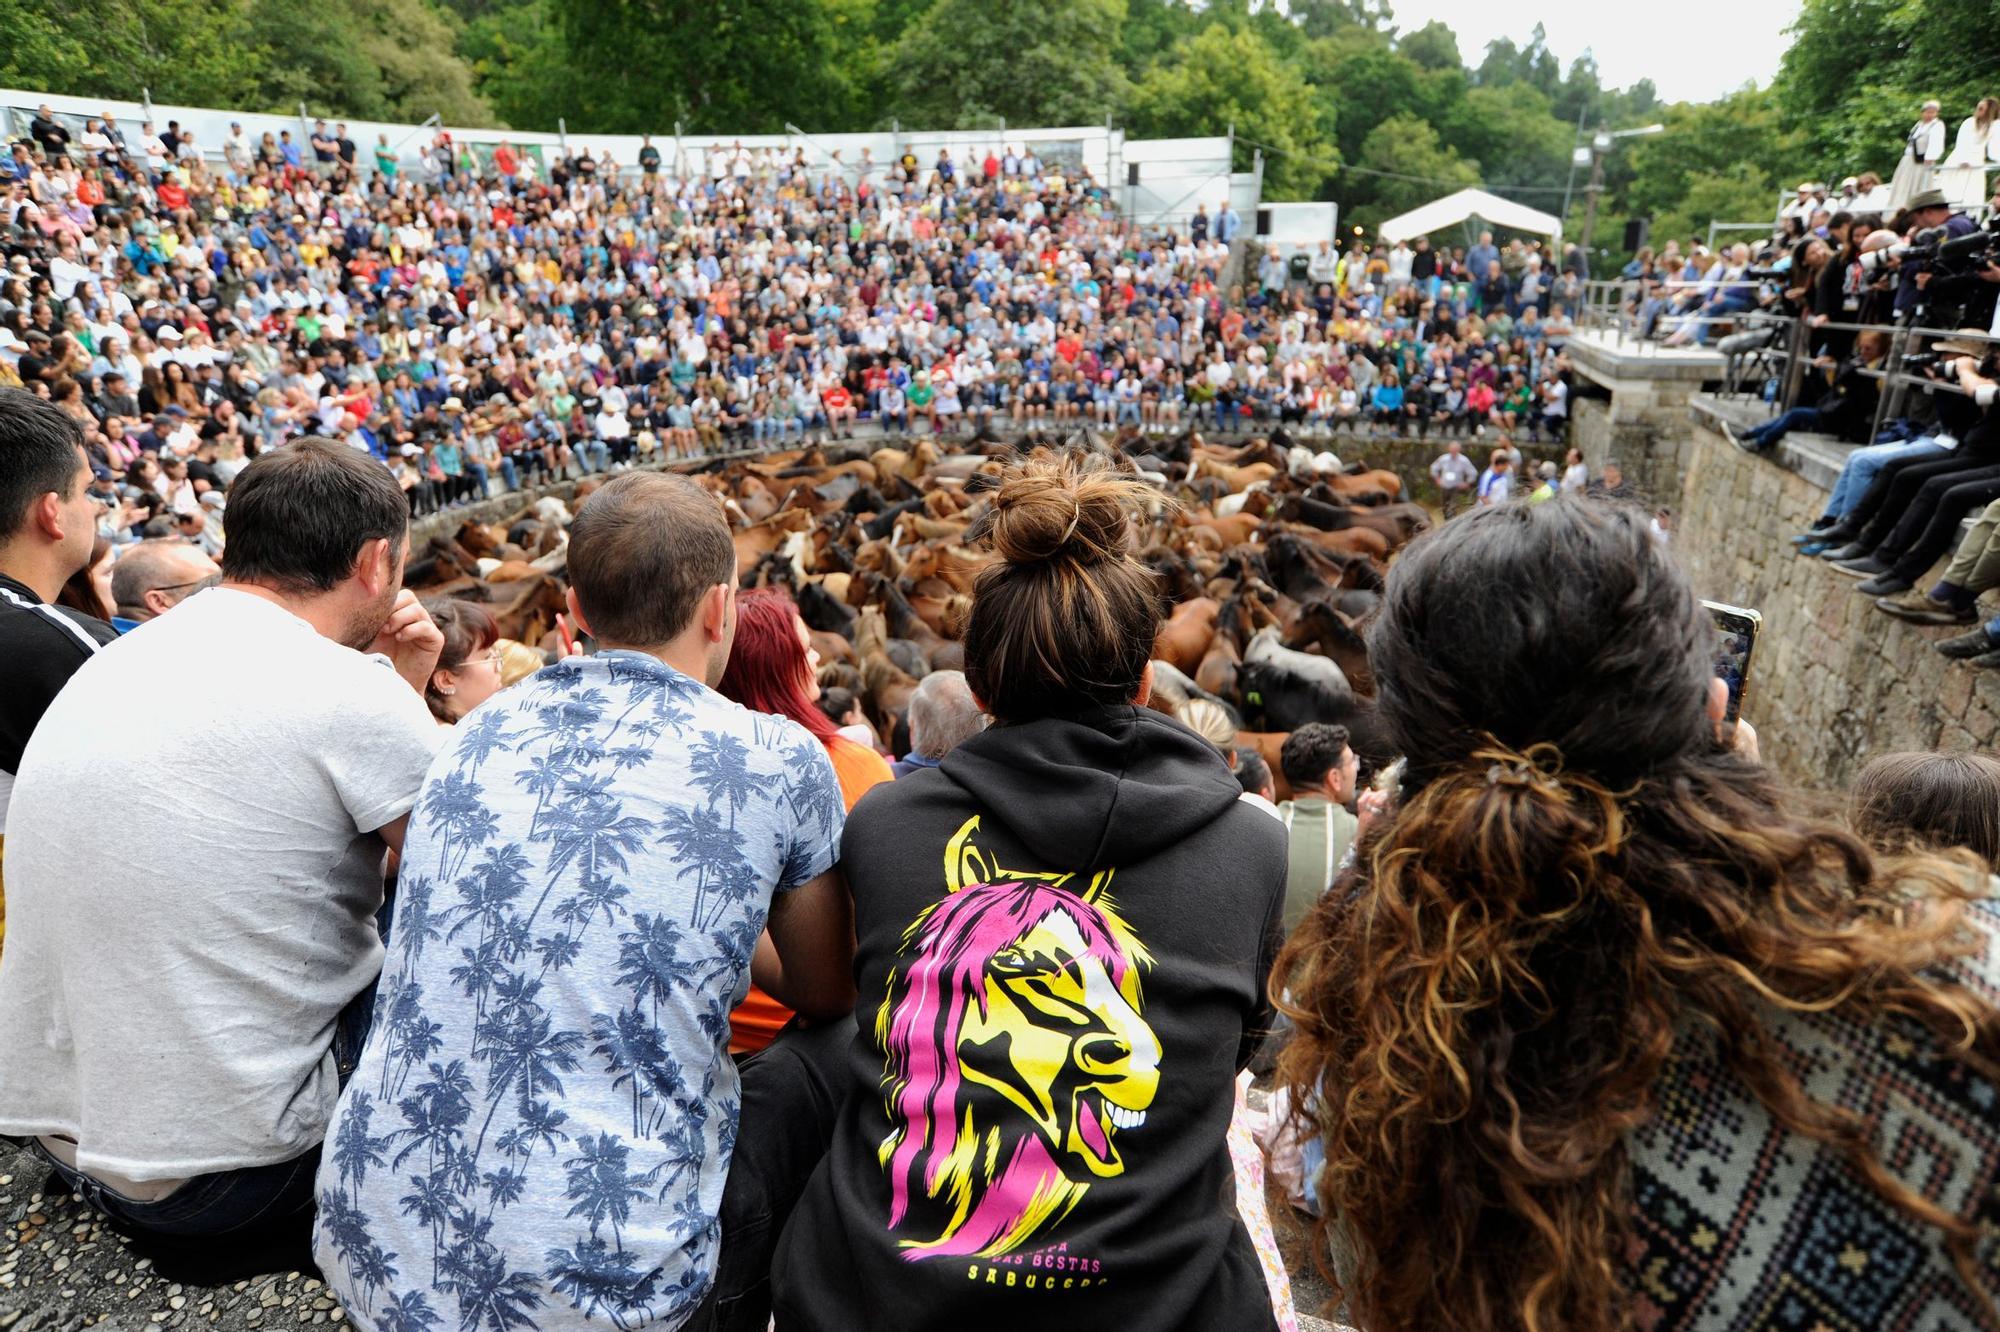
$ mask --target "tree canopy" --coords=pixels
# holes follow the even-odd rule
[[[1938,97],[1953,128],[1979,97],[2000,90],[2000,0],[1805,0],[1781,69],[1769,88],[1744,88],[1712,103],[1663,105],[1650,81],[1607,89],[1589,52],[1557,54],[1541,27],[1472,52],[1439,20],[1399,32],[1386,0],[1207,0],[783,0],[146,0],[0,0],[0,84],[93,96],[130,96],[143,86],[157,101],[414,121],[438,113],[449,124],[600,132],[770,133],[793,123],[809,131],[1117,124],[1136,137],[1237,133],[1239,170],[1261,151],[1268,199],[1336,199],[1363,226],[1468,182],[1553,212],[1568,193],[1575,228],[1587,173],[1571,171],[1570,151],[1592,131],[1662,122],[1667,133],[1623,143],[1606,159],[1597,238],[1610,243],[1624,217],[1649,216],[1662,236],[1769,216],[1781,189],[1801,178],[1890,171],[1921,101]]]

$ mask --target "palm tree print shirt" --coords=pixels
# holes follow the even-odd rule
[[[737,1128],[740,1084],[726,1049],[729,1010],[741,999],[772,896],[806,882],[835,863],[845,815],[826,750],[796,722],[748,711],[646,654],[611,651],[550,666],[463,721],[431,769],[410,823],[371,1038],[338,1107],[319,1174],[318,1261],[358,1326],[383,1332],[498,1332],[585,1326],[678,1328],[710,1287],[719,1235],[716,1217]]]

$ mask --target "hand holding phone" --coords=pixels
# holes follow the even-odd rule
[[[1759,611],[1704,600],[1702,604],[1709,612],[1715,623],[1718,635],[1715,659],[1715,672],[1728,688],[1728,701],[1723,719],[1723,739],[1727,743],[1739,718],[1762,621]]]

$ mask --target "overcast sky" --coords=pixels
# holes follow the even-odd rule
[[[1623,87],[1649,76],[1665,100],[1710,100],[1753,80],[1768,86],[1788,42],[1783,30],[1797,15],[1800,0],[1680,0],[1671,6],[1607,3],[1603,0],[1548,0],[1522,7],[1485,0],[1391,0],[1396,28],[1411,31],[1436,17],[1455,29],[1466,64],[1478,66],[1488,42],[1504,36],[1524,44],[1537,20],[1545,24],[1550,48],[1564,67],[1587,47],[1595,54],[1605,86]],[[1664,24],[1676,34],[1670,50],[1660,35]],[[1710,40],[1726,32],[1727,41]]]

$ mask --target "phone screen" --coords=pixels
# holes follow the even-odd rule
[[[1715,673],[1728,687],[1728,701],[1724,722],[1732,727],[1739,717],[1757,640],[1761,627],[1761,614],[1755,610],[1704,601],[1703,605],[1710,613],[1717,627]]]

